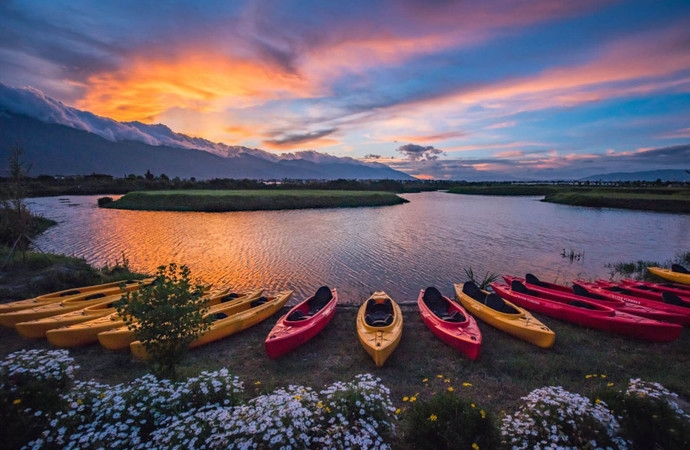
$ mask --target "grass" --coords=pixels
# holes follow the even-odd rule
[[[101,206],[108,208],[139,210],[191,211],[214,212],[295,209],[373,206],[383,206],[404,203],[408,201],[390,192],[376,191],[293,190],[176,190],[174,191],[144,191],[130,192],[119,199]]]
[[[658,382],[680,395],[685,402],[690,401],[690,386],[687,382],[687,369],[690,365],[690,335],[686,331],[675,343],[657,344],[624,338],[601,331],[585,329],[546,317],[538,316],[557,333],[556,344],[550,349],[541,349],[511,337],[482,323],[483,343],[480,359],[473,363],[441,342],[426,328],[414,306],[403,306],[405,324],[401,343],[382,369],[377,369],[358,341],[355,329],[356,306],[341,305],[329,327],[307,344],[277,360],[271,360],[266,355],[262,344],[278,315],[248,330],[220,341],[190,351],[178,370],[183,377],[198,375],[200,371],[226,367],[241,378],[247,390],[255,390],[257,394],[269,391],[276,387],[298,384],[320,388],[336,381],[352,379],[356,374],[368,372],[380,377],[391,390],[394,403],[402,408],[402,398],[424,391],[423,379],[443,375],[460,395],[495,413],[513,410],[520,404],[520,398],[535,388],[550,385],[559,385],[571,391],[587,395],[608,384],[625,385],[631,377]],[[146,364],[132,359],[129,351],[109,352],[97,344],[69,351],[82,368],[77,377],[113,384],[129,381],[148,373]],[[0,357],[24,348],[50,348],[45,340],[25,340],[12,329],[2,328],[0,332]]]

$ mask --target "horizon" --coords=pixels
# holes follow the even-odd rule
[[[15,87],[29,86],[67,106],[122,122],[162,123],[176,132],[221,143],[260,149],[277,154],[311,150],[330,155],[382,163],[420,179],[474,179],[483,174],[538,180],[577,179],[599,174],[687,168],[690,154],[690,8],[686,2],[606,1],[564,2],[542,1],[523,3],[506,0],[478,4],[461,2],[351,2],[347,4],[236,2],[178,2],[172,7],[123,3],[98,5],[87,2],[57,0],[40,5],[20,1],[0,3],[0,23],[5,31],[0,50],[0,82]]]

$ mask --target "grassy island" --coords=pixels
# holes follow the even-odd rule
[[[408,202],[394,193],[379,191],[298,190],[174,190],[172,191],[138,191],[128,193],[116,201],[106,203],[100,202],[102,207],[135,210],[177,211],[216,212],[324,208],[374,206],[384,206]]]
[[[575,206],[602,207],[680,213],[690,213],[690,189],[686,187],[652,186],[604,186],[532,184],[490,183],[452,187],[448,192],[452,193],[474,195],[531,196],[544,196],[543,201]]]

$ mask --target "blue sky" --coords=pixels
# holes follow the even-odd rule
[[[279,153],[306,150],[381,162],[420,178],[471,179],[504,177],[549,179],[574,178],[600,173],[690,167],[690,2],[670,1],[382,1],[137,1],[97,2],[82,0],[18,1],[0,0],[0,82],[15,87],[31,86],[67,105],[117,120],[166,124],[175,131],[231,145],[241,145]]]

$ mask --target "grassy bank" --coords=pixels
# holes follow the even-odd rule
[[[295,191],[279,190],[185,190],[183,191],[159,191],[131,192],[115,201],[103,204],[102,207],[135,210],[219,212],[230,211],[278,210],[285,209],[326,208],[395,205],[408,201],[390,192],[374,191],[346,191],[312,190]]]
[[[690,213],[690,190],[686,187],[646,186],[642,187],[620,186],[597,187],[543,184],[527,185],[518,185],[507,183],[496,183],[494,184],[458,186],[450,189],[450,193],[473,195],[530,196],[545,196],[542,201],[577,206],[618,208],[680,213]]]

